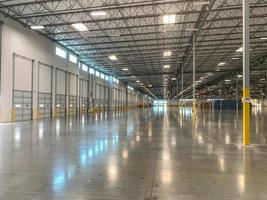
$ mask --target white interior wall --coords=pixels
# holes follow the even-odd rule
[[[55,96],[56,84],[60,85],[57,93],[65,93],[64,89],[65,81],[58,83],[56,75],[56,69],[61,69],[77,75],[89,80],[89,84],[87,90],[89,92],[88,97],[92,95],[95,99],[95,87],[96,83],[106,86],[113,87],[111,80],[107,81],[95,76],[86,74],[80,71],[77,65],[68,61],[69,60],[58,57],[55,53],[56,44],[44,37],[39,35],[34,31],[24,27],[20,24],[8,18],[3,25],[2,40],[2,57],[1,64],[2,68],[1,79],[1,84],[0,111],[2,114],[2,122],[11,122],[12,100],[12,94],[13,82],[12,84],[13,70],[12,66],[13,60],[13,53],[17,54],[33,60],[33,72],[32,70],[33,77],[29,76],[28,70],[22,70],[17,74],[16,79],[24,84],[29,84],[28,80],[32,78],[33,84],[33,107],[37,108],[37,100],[38,84],[43,92],[48,91],[51,85],[45,83],[48,81],[51,82],[47,71],[41,69],[41,73],[38,74],[38,68],[39,62],[44,63],[53,67],[52,79],[53,107],[55,107]],[[79,86],[77,81],[74,88],[66,88],[71,94],[77,95],[76,91]],[[121,84],[113,84],[120,89],[126,94],[126,85],[119,83]],[[38,81],[38,76],[43,78]],[[112,97],[110,91],[108,97]],[[111,98],[108,102],[112,102]],[[26,76],[27,81],[24,81]],[[46,77],[48,77],[46,81]]]
[[[2,40],[2,58],[1,63],[2,67],[1,80],[2,84],[1,85],[1,94],[0,107],[2,115],[1,122],[8,122],[11,120],[12,100],[12,91],[13,85],[12,81],[13,73],[13,55],[14,53],[27,58],[34,60],[33,67],[33,101],[33,106],[37,108],[37,101],[38,79],[37,81],[38,73],[38,62],[46,63],[46,64],[75,73],[79,73],[78,67],[74,64],[70,63],[67,59],[63,59],[55,55],[55,48],[56,44],[46,38],[39,35],[34,31],[24,27],[20,24],[8,18],[3,25]],[[17,87],[24,87],[26,84],[29,85],[29,79],[31,78],[27,70],[21,68],[21,70],[15,78],[19,86]],[[21,58],[19,62],[20,66],[24,65],[26,61],[21,61]],[[23,81],[23,84],[18,83]]]

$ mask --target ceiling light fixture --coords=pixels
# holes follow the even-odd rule
[[[140,83],[140,81],[138,80],[135,81],[138,83]]]
[[[243,52],[243,47],[240,47],[240,48],[235,51],[237,52]]]
[[[227,63],[223,62],[221,62],[216,65],[218,66],[223,66]]]
[[[238,78],[242,78],[242,75],[237,75]]]
[[[262,40],[267,40],[267,37],[261,37],[263,38],[259,38]]]
[[[172,81],[173,79],[173,81],[177,79],[175,78],[171,78]]]
[[[164,15],[163,18],[163,23],[166,24],[171,24],[175,23],[176,15]]]
[[[121,70],[125,71],[128,71],[128,68],[124,68]]]
[[[122,35],[118,34],[110,34],[109,37],[120,37]]]
[[[117,60],[117,59],[116,55],[111,55],[110,54],[109,59],[113,61]]]
[[[170,51],[164,51],[164,57],[168,57],[172,55],[172,52]]]
[[[106,14],[106,12],[104,11],[93,11],[92,13],[91,11],[91,16],[105,16]]]
[[[88,31],[88,28],[82,23],[76,23],[71,25],[77,30],[81,32],[84,31]]]
[[[240,60],[240,58],[234,57],[233,56],[232,60]]]
[[[31,26],[31,29],[35,30],[39,30],[44,29],[44,26],[40,25],[35,25]]]
[[[199,6],[205,5],[209,5],[211,3],[208,1],[203,1],[199,2],[195,2],[194,5]]]
[[[191,46],[191,44],[182,44],[182,48],[183,47]]]
[[[243,47],[241,47],[235,51],[238,53],[243,52]],[[249,49],[249,51],[252,51],[252,49]]]
[[[164,69],[166,69],[170,68],[170,65],[164,65]]]
[[[190,32],[194,31],[198,31],[198,29],[194,28],[189,28],[185,30]]]
[[[227,79],[223,81],[227,82],[230,82],[232,80]]]

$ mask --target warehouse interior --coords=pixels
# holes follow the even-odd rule
[[[23,199],[76,200],[212,200],[216,199],[231,200],[267,200],[267,132],[267,39],[267,0],[261,0],[1,0],[0,5],[0,173],[0,199],[11,200]]]

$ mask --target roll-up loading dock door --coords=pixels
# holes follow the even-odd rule
[[[128,90],[128,94],[126,95],[128,95],[128,99],[127,104],[129,109],[131,106],[131,97],[132,99],[131,94]]]
[[[88,94],[88,81],[84,79],[80,79],[80,98],[79,102],[80,112],[82,114],[84,114],[88,112],[88,105],[89,101]]]
[[[136,95],[135,94],[130,92],[129,94],[128,92],[128,105],[130,108],[134,108],[136,105]]]
[[[13,56],[13,94],[12,101],[13,99],[12,108],[12,121],[16,121],[31,120],[32,118],[32,105],[33,77],[33,60],[20,55],[14,53]]]
[[[119,111],[123,109],[123,90],[122,90],[118,88],[113,88],[114,102],[114,107],[113,107],[115,111]]]
[[[112,88],[113,92],[113,106],[112,106],[114,111],[118,110],[117,109],[117,89],[116,88]]]
[[[98,111],[100,111],[100,85],[97,83],[96,82],[95,89],[95,93],[94,108]]]
[[[69,116],[75,116],[77,113],[77,91],[78,87],[77,89],[78,83],[77,85],[78,77],[76,74],[69,73],[69,100],[68,111]]]
[[[52,66],[47,65],[43,63],[39,62],[38,65],[38,118],[40,119],[44,119],[51,118],[52,116],[52,76],[53,70]]]
[[[59,117],[65,117],[66,115],[66,80],[66,72],[62,70],[58,69],[56,69],[56,116]]]
[[[99,111],[107,111],[108,109],[108,88],[107,86],[96,83],[95,92],[96,96],[95,97],[95,109]]]
[[[104,88],[104,93],[105,107],[105,111],[108,111],[108,93],[109,89],[106,85]]]
[[[108,109],[108,87],[104,85],[100,85],[100,95],[101,107],[101,111],[107,111]]]
[[[119,100],[118,105],[119,103],[118,107],[120,111],[123,109],[123,90],[119,89],[118,92],[119,96]]]

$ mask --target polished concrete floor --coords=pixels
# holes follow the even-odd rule
[[[168,109],[161,107],[151,109],[118,113],[109,113],[93,115],[76,119],[47,120],[0,125],[0,200],[7,200],[131,200],[238,200],[267,200],[267,110],[253,109],[252,114],[252,145],[246,148],[242,146],[241,127],[242,127],[241,114],[233,111],[199,111],[196,119],[192,119],[190,108],[176,109]]]

